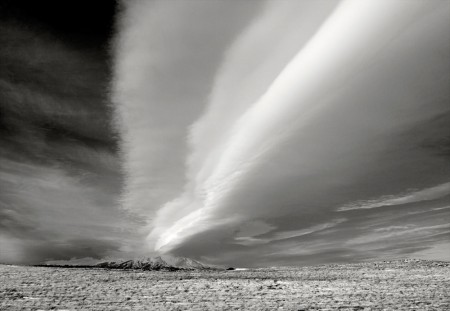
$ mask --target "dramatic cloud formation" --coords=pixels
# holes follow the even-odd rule
[[[369,1],[348,0],[344,1],[253,1],[237,2],[215,1],[146,1],[124,2],[125,10],[120,19],[116,41],[113,91],[118,127],[122,137],[126,182],[122,200],[126,209],[144,214],[150,219],[148,242],[150,250],[192,256],[219,263],[256,264],[342,261],[392,257],[408,254],[425,254],[428,247],[444,243],[449,231],[443,216],[448,216],[450,170],[448,165],[450,129],[448,39],[450,7],[446,1]]]
[[[410,257],[449,259],[450,175],[450,40],[450,1],[415,0],[307,0],[301,1],[151,0],[115,1],[34,1],[16,0],[0,2],[0,262],[25,263],[54,262],[90,263],[103,258],[123,258],[164,253],[187,256],[213,263],[241,266],[294,265]]]

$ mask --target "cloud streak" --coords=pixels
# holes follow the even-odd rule
[[[429,188],[416,191],[412,191],[406,194],[402,195],[382,197],[378,199],[360,202],[356,202],[349,205],[343,206],[338,208],[337,211],[345,211],[357,209],[368,209],[381,207],[386,206],[393,206],[417,202],[434,200],[448,195],[450,194],[450,183],[445,183],[440,185]]]

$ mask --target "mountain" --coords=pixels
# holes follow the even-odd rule
[[[206,265],[195,260],[188,258],[184,257],[164,256],[155,257],[127,260],[109,261],[98,263],[96,267],[111,269],[125,269],[148,270],[166,271],[187,270],[215,270],[221,268]]]
[[[212,266],[208,266],[202,263],[192,259],[184,257],[169,257],[165,259],[166,262],[175,267],[186,269],[201,270],[214,268]]]

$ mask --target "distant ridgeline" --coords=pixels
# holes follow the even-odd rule
[[[69,261],[68,264],[54,264],[36,265],[42,267],[53,267],[76,268],[103,268],[107,269],[130,270],[164,271],[193,270],[224,270],[224,267],[210,266],[189,258],[183,257],[163,256],[157,256],[159,257],[124,260],[110,261],[106,261],[91,265],[71,265]]]

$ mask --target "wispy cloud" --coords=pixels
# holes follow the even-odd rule
[[[279,231],[272,235],[268,237],[263,237],[265,238],[254,236],[237,236],[235,239],[237,244],[246,245],[258,244],[262,244],[271,242],[276,241],[288,239],[295,238],[307,235],[321,231],[327,229],[334,227],[339,224],[346,221],[346,219],[342,218],[336,220],[332,222],[316,225],[308,228],[297,230],[283,231]]]
[[[450,194],[450,183],[445,183],[437,186],[415,191],[411,191],[405,194],[397,195],[393,195],[383,196],[377,199],[364,201],[360,201],[345,205],[336,209],[339,211],[345,211],[359,209],[368,209],[381,207],[386,206],[391,206],[400,205],[417,202],[426,201],[437,199],[445,196]]]
[[[450,233],[450,224],[443,224],[428,226],[419,226],[411,224],[404,226],[396,226],[384,227],[376,229],[373,232],[348,240],[346,244],[351,245],[364,245],[365,248],[372,243],[377,242],[385,243],[385,241],[395,239],[408,239],[415,238],[419,235],[421,238],[430,237],[434,235],[441,235]]]

